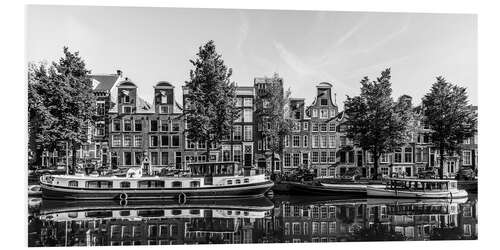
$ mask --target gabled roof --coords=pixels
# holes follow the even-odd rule
[[[90,75],[90,78],[98,82],[95,88],[94,87],[94,91],[109,91],[114,85],[119,77],[117,74],[110,74],[104,75]]]

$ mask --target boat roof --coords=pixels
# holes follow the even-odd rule
[[[240,162],[232,161],[218,161],[214,162],[200,162],[192,163],[188,163],[188,165],[207,165],[224,164],[237,164]]]
[[[426,179],[408,178],[388,178],[387,180],[404,181],[408,181],[425,182],[456,182],[456,180],[451,180],[433,179]]]

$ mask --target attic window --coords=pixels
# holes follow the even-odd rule
[[[328,105],[328,100],[324,98],[322,99],[320,99],[320,105],[324,106]]]
[[[160,91],[160,103],[162,104],[166,104],[167,102],[167,96],[166,91]]]
[[[127,90],[122,90],[122,99],[123,103],[130,103],[130,94],[129,96],[130,92]]]

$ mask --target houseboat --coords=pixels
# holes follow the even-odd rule
[[[124,176],[119,177],[115,175],[106,176],[102,175],[45,175],[40,178],[43,198],[52,199],[117,199],[121,200],[136,199],[175,199],[182,203],[191,198],[204,198],[208,199],[238,197],[255,197],[264,195],[273,185],[268,176],[253,169],[242,169],[237,162],[205,162],[188,164],[189,171],[175,175],[152,173],[151,168],[130,168]]]
[[[367,188],[367,196],[372,197],[381,197],[404,198],[434,199],[436,198],[445,199],[454,199],[467,197],[468,195],[467,191],[458,189],[458,185],[456,180],[421,179],[399,178],[388,178],[384,187],[368,185]]]

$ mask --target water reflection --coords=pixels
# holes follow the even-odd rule
[[[180,205],[173,202],[138,201],[121,204],[113,201],[75,202],[50,201],[31,202],[29,221],[29,246],[76,246],[181,244],[236,243],[312,242],[400,240],[477,239],[477,215],[476,210],[477,200],[474,196],[463,200],[429,200],[425,201],[407,200],[322,198],[318,201],[318,197],[276,196],[272,201],[266,198],[201,201],[189,201],[185,204]]]

